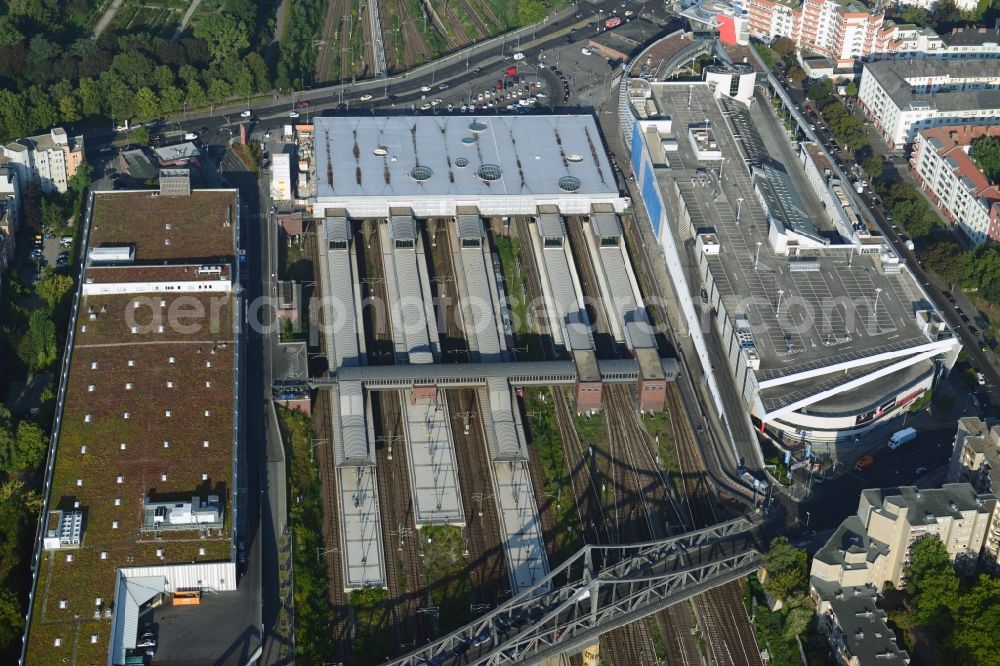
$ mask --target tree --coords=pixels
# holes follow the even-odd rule
[[[800,83],[806,79],[807,75],[804,70],[800,67],[796,65],[792,65],[792,66],[788,68],[788,76],[793,82]]]
[[[926,267],[932,270],[945,281],[952,283],[960,281],[964,275],[964,253],[959,245],[953,239],[932,244],[924,252],[922,258]]]
[[[206,41],[214,63],[223,63],[234,58],[238,58],[242,52],[249,47],[249,37],[245,25],[229,14],[214,12],[198,21],[194,29],[195,36]]]
[[[38,425],[29,421],[22,421],[18,424],[15,437],[5,440],[14,444],[8,451],[0,450],[0,463],[5,471],[12,472],[37,469],[43,465],[48,445],[48,438]]]
[[[776,37],[771,44],[771,49],[777,54],[784,59],[795,55],[796,49],[794,41],[787,37]]]
[[[78,86],[78,94],[80,101],[82,113],[86,117],[98,115],[101,111],[101,92],[97,82],[90,78],[85,77],[80,79]]]
[[[22,550],[27,551],[21,540],[27,527],[33,526],[42,502],[38,495],[29,489],[19,480],[12,480],[0,485],[0,584],[6,582],[12,570],[16,569],[20,561]]]
[[[857,84],[852,81],[845,86],[845,96],[850,97],[857,97],[858,93],[858,88]]]
[[[980,169],[990,182],[996,182],[1000,177],[1000,139],[992,137],[983,137],[973,142],[969,153],[978,168]]]
[[[0,128],[6,136],[16,137],[29,135],[31,129],[29,115],[24,103],[20,97],[10,90],[0,89]]]
[[[36,283],[36,292],[48,305],[50,310],[55,310],[58,305],[62,303],[66,296],[73,290],[74,284],[73,278],[69,276],[54,272],[49,272],[40,280]]]
[[[764,44],[755,42],[753,45],[754,50],[756,51],[767,68],[768,69],[773,69],[775,62],[775,55],[771,48]]]
[[[28,330],[22,341],[22,348],[19,348],[19,353],[32,372],[46,369],[55,362],[57,354],[57,347],[54,323],[49,314],[42,310],[34,310],[29,319]]]
[[[148,87],[144,86],[137,91],[135,95],[135,108],[140,119],[151,119],[159,117],[160,113],[160,109],[159,100],[155,92]]]
[[[910,561],[904,570],[907,581],[907,592],[915,602],[914,618],[917,624],[943,629],[949,628],[952,620],[951,613],[958,606],[959,582],[946,548],[937,536],[926,536],[912,545],[910,551]]]
[[[956,653],[957,659],[975,664],[987,664],[994,663],[1000,651],[1000,580],[982,574],[974,586],[959,598],[955,630],[946,644],[945,649]]]
[[[43,197],[41,200],[41,217],[43,228],[47,230],[54,230],[63,228],[65,221],[65,211],[59,200],[55,198]]]
[[[792,546],[786,537],[777,537],[770,542],[769,549],[764,559],[764,566],[767,571],[767,576],[764,586],[768,593],[778,599],[784,599],[796,593],[802,593],[807,589],[808,581],[808,560],[806,551]]]
[[[81,119],[80,103],[74,93],[71,93],[58,99],[59,112],[59,116],[62,122],[67,123],[74,123]]]
[[[138,127],[130,133],[130,142],[143,146],[148,146],[151,140],[150,133],[148,129],[142,126]]]
[[[874,180],[882,174],[884,167],[884,160],[882,156],[877,154],[873,154],[863,160],[861,164],[862,168],[869,177],[869,178]]]
[[[820,80],[815,80],[811,82],[808,88],[808,97],[814,101],[821,102],[831,97],[833,92],[833,82],[828,77]]]
[[[25,37],[15,26],[8,16],[0,18],[0,46],[8,46],[24,42]]]
[[[15,590],[3,587],[0,591],[0,652],[6,652],[14,642],[20,638],[24,629],[24,611],[21,607]]]
[[[981,245],[973,252],[966,253],[964,257],[964,270],[965,282],[978,288],[981,295],[992,303],[1000,302],[1000,251],[996,245]]]

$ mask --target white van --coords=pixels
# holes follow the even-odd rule
[[[184,140],[189,141],[197,140],[198,138],[198,134],[194,132],[188,132],[184,134]]]

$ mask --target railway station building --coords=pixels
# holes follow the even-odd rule
[[[706,370],[715,406],[730,418],[750,419],[753,426],[780,446],[834,456],[853,445],[860,436],[910,408],[956,360],[961,343],[877,227],[852,202],[849,182],[842,182],[821,146],[792,140],[773,111],[766,90],[757,87],[748,102],[734,98],[726,87],[695,81],[668,81],[670,68],[659,67],[656,76],[623,78],[619,116],[631,150],[631,167],[654,235],[659,241],[677,295],[683,323]],[[692,58],[698,51],[691,45],[684,47]],[[683,56],[669,60],[681,65]]]

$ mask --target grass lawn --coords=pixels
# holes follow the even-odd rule
[[[470,606],[471,598],[471,582],[467,573],[469,563],[464,549],[461,527],[446,526],[428,526],[421,529],[420,534],[424,568],[433,605],[438,607],[437,628],[440,633],[447,633],[462,626],[471,620]]]

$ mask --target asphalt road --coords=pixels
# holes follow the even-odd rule
[[[466,95],[471,83],[495,82],[504,67],[511,64],[536,68],[540,54],[565,45],[565,37],[571,27],[576,26],[574,49],[578,52],[587,38],[600,32],[600,22],[612,15],[612,10],[623,14],[622,0],[605,0],[595,3],[578,3],[578,12],[571,11],[564,17],[521,30],[519,39],[503,36],[486,41],[394,77],[364,81],[252,99],[249,106],[253,113],[255,131],[273,130],[294,120],[288,116],[298,102],[309,101],[309,109],[297,109],[304,121],[314,114],[335,111],[342,103],[350,112],[411,113],[424,102],[443,96],[436,87],[444,83]],[[247,110],[247,102],[237,102],[203,111],[178,114],[165,119],[164,124],[152,131],[166,133],[173,138],[188,131],[202,131],[202,141],[212,140],[205,135],[229,130],[238,131],[241,112]],[[115,132],[111,124],[99,127],[85,126],[70,129],[84,134],[89,158],[104,155],[100,150],[113,142],[122,145],[128,143],[128,132]],[[627,7],[636,13],[666,21],[662,3],[658,0],[624,0]],[[517,51],[525,53],[525,60],[515,62],[509,58]],[[567,106],[587,102],[585,98],[567,101]],[[483,72],[478,81],[472,72],[481,67]],[[435,89],[427,94],[419,90],[424,85]],[[445,101],[460,102],[460,94]],[[372,95],[372,100],[360,101],[363,95]],[[593,60],[603,63],[603,58],[594,55]],[[586,23],[591,23],[595,26],[586,30]]]

